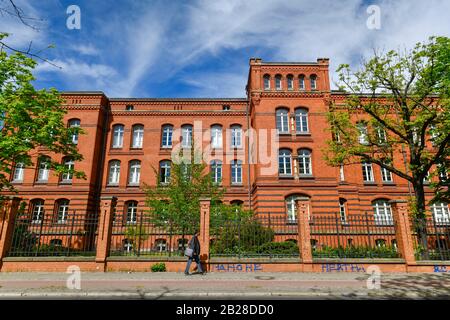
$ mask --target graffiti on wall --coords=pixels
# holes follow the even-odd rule
[[[441,273],[443,273],[450,272],[450,270],[446,267],[448,266],[440,265],[435,265],[434,268],[434,272]]]
[[[253,272],[262,271],[263,269],[262,265],[260,264],[213,264],[211,268],[215,271],[230,272]]]
[[[322,272],[364,272],[366,271],[363,265],[356,264],[338,263],[325,263],[327,264],[322,264],[321,268]]]

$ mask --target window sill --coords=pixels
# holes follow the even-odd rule
[[[11,181],[11,184],[23,184],[23,180],[14,180],[16,181]]]
[[[311,132],[296,132],[296,135],[299,136],[311,136]]]
[[[382,184],[385,186],[395,186],[396,185],[395,182],[391,181],[393,182],[388,181],[384,182],[383,180]]]
[[[375,181],[364,181],[363,184],[369,186],[375,186],[377,185]]]
[[[161,145],[160,150],[171,150],[172,148],[172,146],[162,146]]]
[[[72,180],[67,180],[65,181],[60,181],[59,184],[62,185],[71,185],[72,184]]]
[[[120,151],[124,148],[122,147],[111,147],[110,150],[113,151]]]
[[[312,175],[301,175],[300,173],[299,178],[300,179],[314,179],[314,176]]]
[[[39,180],[34,183],[37,185],[43,185],[48,184],[48,180],[43,180],[39,181]]]
[[[144,149],[141,147],[132,147],[131,146],[130,151],[141,151]]]
[[[294,179],[294,176],[292,175],[279,175],[278,178],[281,179]]]
[[[107,184],[106,187],[119,187],[119,184]]]
[[[241,187],[244,185],[241,183],[231,183],[231,187]]]
[[[127,187],[134,188],[140,187],[140,183],[131,183],[127,185]]]

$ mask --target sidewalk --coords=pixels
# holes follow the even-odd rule
[[[96,299],[227,299],[349,299],[432,298],[443,298],[450,299],[450,274],[381,274],[379,289],[368,289],[367,282],[369,275],[362,273],[209,273],[205,275],[198,274],[187,276],[181,273],[86,273],[82,272],[80,282],[81,290],[69,289],[66,283],[71,274],[61,273],[0,273],[0,299],[37,298],[66,299],[77,299],[81,298]]]

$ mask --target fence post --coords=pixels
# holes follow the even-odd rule
[[[296,200],[297,210],[298,232],[298,239],[300,254],[302,260],[303,266],[303,271],[312,271],[312,257],[311,244],[310,227],[308,214],[309,210],[309,199],[305,198],[306,199],[301,198]]]
[[[106,271],[106,260],[109,255],[110,244],[111,240],[113,215],[117,200],[117,197],[113,196],[106,196],[101,198],[100,212],[99,219],[99,224],[96,253],[96,258],[95,260],[98,266],[102,271]]]
[[[400,253],[405,260],[407,266],[410,265],[415,265],[416,261],[414,253],[414,249],[411,226],[408,211],[408,206],[407,201],[403,200],[393,200],[388,202],[390,203],[392,208],[394,221],[397,246]]]
[[[204,262],[204,271],[209,271],[209,255],[210,233],[210,198],[200,198],[200,230],[199,228],[200,236],[200,245],[201,249],[200,256],[201,261]]]
[[[16,217],[21,199],[17,197],[13,197],[9,199],[4,199],[0,205],[0,270],[1,270],[3,258],[5,257],[7,253],[10,248],[13,235],[15,217]]]

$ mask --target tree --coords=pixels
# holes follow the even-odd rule
[[[9,176],[15,164],[22,163],[25,167],[33,165],[32,157],[42,151],[49,154],[61,154],[69,157],[76,161],[82,160],[82,155],[78,154],[77,146],[72,143],[72,136],[83,132],[77,127],[68,128],[62,119],[66,112],[61,105],[62,99],[55,89],[45,90],[36,90],[32,83],[35,79],[31,71],[37,65],[34,60],[19,52],[11,54],[5,51],[0,51],[0,191],[6,189],[14,190],[9,180]],[[47,165],[58,174],[65,173],[71,173],[80,178],[84,178],[84,173],[67,168],[62,164],[50,159]],[[4,38],[6,34],[0,34],[0,40]]]
[[[199,226],[200,212],[200,198],[205,197],[211,198],[211,202],[215,203],[219,202],[225,190],[213,182],[209,173],[205,172],[206,164],[202,161],[198,161],[202,158],[193,146],[188,156],[184,156],[182,149],[172,161],[170,169],[170,178],[168,183],[162,183],[160,173],[157,169],[153,168],[156,176],[157,183],[156,187],[145,186],[146,196],[146,203],[150,210],[150,220],[157,226],[165,227],[169,233],[169,243],[172,243],[172,236],[176,233],[182,235],[182,242],[184,246],[184,239],[186,234],[191,234]]]
[[[425,199],[424,182],[432,167],[439,166],[441,171],[449,172],[450,140],[450,39],[446,37],[431,37],[428,42],[418,44],[411,50],[403,52],[391,51],[384,53],[376,53],[355,72],[345,63],[338,68],[340,89],[348,94],[344,105],[330,104],[328,119],[334,134],[334,139],[328,142],[328,146],[325,151],[325,157],[328,163],[335,166],[365,162],[376,164],[409,182],[414,190],[411,207],[417,222],[416,228],[418,232],[420,242],[426,249],[427,243],[425,221],[426,203]],[[435,189],[435,196],[432,201],[449,199],[449,180],[444,178],[437,183],[431,184]],[[399,155],[398,151],[404,156],[405,168],[394,166],[394,156]],[[430,177],[436,175],[436,171],[432,171]]]

